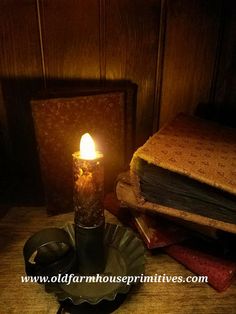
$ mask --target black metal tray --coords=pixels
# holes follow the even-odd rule
[[[126,228],[122,226],[107,223],[105,227],[105,233],[104,240],[106,248],[107,260],[105,271],[99,276],[121,276],[120,278],[127,276],[138,276],[144,272],[145,256],[145,250],[142,242],[131,229]],[[100,282],[84,282],[71,282],[70,284],[62,283],[49,283],[45,284],[45,288],[46,292],[55,294],[59,301],[70,300],[75,306],[85,302],[92,304],[97,304],[103,300],[114,300],[119,293],[127,294],[130,289],[131,285],[128,285],[124,282],[108,283]],[[70,235],[72,243],[74,244],[74,228],[73,224],[68,224],[63,228]]]

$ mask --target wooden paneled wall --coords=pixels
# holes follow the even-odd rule
[[[165,55],[163,69],[162,98],[162,105],[160,109],[160,123],[161,125],[173,117],[177,112],[182,111],[193,113],[199,102],[204,103],[209,102],[215,62],[215,57],[219,33],[221,1],[194,1],[169,1],[167,9],[167,17],[165,49]]]
[[[236,119],[233,117],[236,112],[236,69],[235,65],[236,43],[236,5],[235,1],[203,1],[195,0],[191,1],[180,0],[176,1],[167,1],[166,18],[165,43],[165,50],[163,62],[161,94],[159,122],[159,127],[172,118],[177,113],[181,111],[193,114],[197,111],[207,117],[213,119],[236,126]]]
[[[155,131],[180,111],[193,113],[200,104],[200,112],[207,112],[207,116],[220,117],[225,116],[232,125],[232,114],[235,110],[236,95],[235,88],[236,75],[235,66],[235,1],[224,0],[135,0],[20,0],[0,0],[0,73],[1,77],[0,100],[0,133],[1,155],[6,157],[24,176],[34,177],[38,176],[38,168],[29,100],[42,88],[78,84],[84,81],[128,80],[138,84],[136,123],[136,134],[137,146],[141,144]],[[1,157],[0,162],[4,163],[5,157]]]

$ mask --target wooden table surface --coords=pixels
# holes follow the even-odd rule
[[[62,226],[67,222],[73,222],[73,213],[69,213],[51,217],[47,216],[45,208],[40,207],[36,208],[27,208],[19,207],[10,209],[0,222],[0,314],[5,314],[18,313],[25,314],[44,313],[53,314],[57,313],[59,306],[56,299],[53,295],[45,293],[43,286],[35,283],[21,284],[21,277],[24,273],[24,263],[22,253],[23,246],[28,237],[41,229],[54,226],[58,227]],[[161,314],[168,313],[188,314],[193,313],[221,314],[236,313],[236,284],[234,284],[225,292],[219,293],[206,284],[195,283],[190,284],[166,283],[144,283],[138,287],[134,287],[123,303],[114,313],[149,313],[157,313]],[[147,251],[145,275],[161,274],[172,275],[181,275],[185,277],[192,274],[181,265],[163,253],[158,253],[154,255]],[[117,223],[116,218],[106,211],[106,221],[110,222]]]

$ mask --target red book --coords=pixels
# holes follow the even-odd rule
[[[236,263],[225,259],[207,254],[195,249],[193,249],[181,244],[175,244],[163,249],[169,255],[184,265],[190,270],[195,273],[202,276],[208,276],[208,282],[212,287],[221,292],[225,290],[229,287],[233,280],[235,276],[236,272]]]
[[[185,229],[164,218],[157,215],[146,215],[138,213],[127,208],[120,207],[120,203],[114,194],[110,194],[106,196],[104,204],[106,209],[113,213],[121,222],[134,228],[139,232],[145,243],[148,249],[161,248],[170,256],[185,266],[194,273],[203,276],[208,276],[208,282],[212,287],[218,291],[224,291],[231,285],[236,273],[236,263],[232,261],[227,260],[223,257],[217,257],[208,253],[203,252],[199,249],[196,249],[183,244],[181,242],[192,235],[185,230]]]

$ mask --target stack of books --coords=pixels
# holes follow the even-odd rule
[[[134,224],[142,236],[148,248],[162,247],[170,255],[198,274],[207,273],[210,279],[214,273],[225,279],[220,282],[214,278],[210,282],[219,291],[225,290],[228,286],[232,279],[232,273],[236,272],[236,265],[234,261],[225,261],[225,253],[231,249],[229,243],[234,243],[236,231],[236,130],[225,127],[221,125],[194,117],[181,114],[154,135],[141,147],[134,154],[128,172],[120,174],[117,180],[116,189],[116,194],[121,206],[131,210]],[[216,243],[216,247],[221,247],[223,255],[215,257],[210,251],[204,253],[193,247],[187,246],[183,243],[193,235],[197,237],[201,243],[206,243],[210,239]],[[200,259],[206,266],[204,270],[198,267]],[[221,276],[216,272],[208,269],[219,269]],[[222,276],[222,269],[226,270],[225,276]],[[162,222],[166,220],[167,226]],[[229,265],[229,270],[225,264]]]

